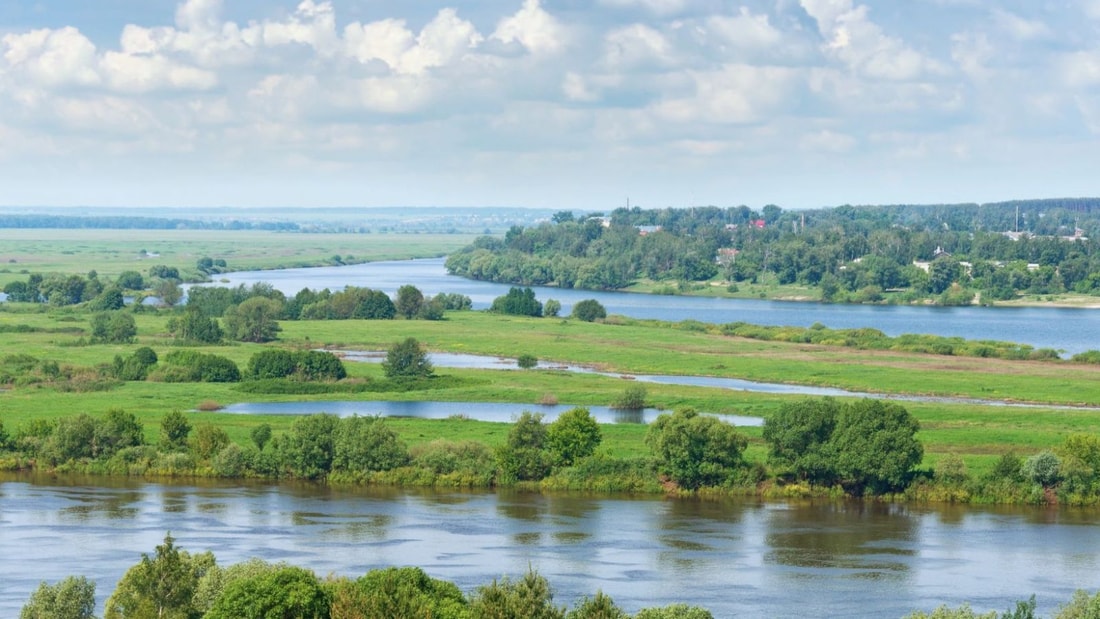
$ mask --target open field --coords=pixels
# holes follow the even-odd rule
[[[181,272],[194,268],[196,261],[203,256],[225,260],[231,270],[253,270],[334,264],[333,257],[339,255],[344,262],[365,262],[389,259],[437,257],[469,244],[476,236],[465,234],[436,235],[398,234],[323,234],[265,231],[44,229],[5,229],[0,234],[0,287],[13,280],[26,280],[26,273],[86,273],[94,268],[100,275],[112,277],[130,269],[144,274],[151,266],[164,265],[179,268]]]
[[[661,323],[600,324],[558,319],[501,316],[480,312],[453,312],[443,321],[283,321],[280,341],[268,345],[234,344],[201,348],[203,352],[226,356],[243,367],[255,352],[271,346],[379,350],[404,337],[414,336],[432,351],[474,353],[515,357],[526,352],[543,360],[587,364],[613,373],[703,375],[826,386],[885,393],[929,394],[1056,404],[1100,404],[1100,367],[1062,362],[1016,361],[950,357],[885,351],[862,351],[811,345],[749,340]],[[51,418],[85,412],[98,416],[114,406],[135,414],[144,423],[149,440],[155,440],[160,418],[171,410],[193,410],[204,400],[225,405],[241,401],[316,399],[369,399],[536,403],[548,394],[568,405],[607,405],[630,383],[621,379],[548,370],[522,371],[440,369],[438,373],[455,378],[444,388],[404,392],[336,393],[325,396],[261,395],[239,392],[234,385],[127,382],[108,391],[72,393],[39,386],[17,387],[0,394],[0,420],[11,430],[35,418]],[[1100,413],[1093,411],[913,402],[904,405],[921,421],[928,467],[945,453],[959,453],[975,474],[988,469],[999,455],[1010,450],[1025,455],[1058,445],[1071,433],[1100,431]],[[76,310],[17,312],[30,306],[13,305],[0,312],[2,350],[17,351],[64,365],[95,366],[147,344],[162,356],[175,347],[165,332],[168,312],[137,313],[139,341],[132,345],[84,344],[90,314]],[[648,403],[666,410],[689,405],[703,411],[766,417],[784,402],[800,397],[670,385],[646,384]],[[503,442],[509,425],[462,420],[441,421],[397,419],[391,421],[410,445],[442,438],[470,438],[493,445]],[[233,440],[247,444],[250,428],[269,422],[277,432],[290,426],[292,417],[250,416],[192,412],[194,423],[213,422],[225,428]],[[605,426],[605,451],[620,456],[644,455],[644,426]],[[347,363],[351,379],[380,379],[379,365]],[[748,457],[761,461],[765,457],[759,429],[745,428],[751,440]],[[10,332],[18,326],[31,332]]]

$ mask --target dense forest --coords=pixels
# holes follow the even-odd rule
[[[727,281],[731,289],[741,282],[814,286],[826,302],[914,302],[930,300],[949,305],[1010,300],[1022,294],[1100,293],[1100,258],[1091,239],[1100,233],[1100,199],[1063,199],[1007,202],[991,204],[852,206],[789,212],[771,204],[757,212],[745,206],[650,210],[619,208],[609,214],[578,217],[564,210],[536,227],[512,227],[503,238],[484,237],[448,258],[447,267],[451,273],[476,279],[507,283],[590,289],[622,289],[644,280],[669,283],[663,290],[675,292],[694,282]]]

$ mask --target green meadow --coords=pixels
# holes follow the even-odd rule
[[[226,356],[243,367],[254,353],[267,347],[324,348],[335,350],[382,350],[401,338],[415,337],[430,351],[495,355],[512,359],[528,353],[545,362],[583,364],[614,374],[610,377],[548,369],[522,370],[437,369],[440,378],[412,391],[276,395],[244,393],[234,384],[126,382],[106,391],[70,392],[43,385],[15,386],[0,395],[0,418],[11,430],[36,418],[51,418],[85,412],[97,416],[114,407],[134,413],[145,425],[148,439],[155,440],[160,417],[172,410],[187,411],[197,425],[208,421],[224,428],[234,441],[246,445],[251,428],[266,422],[277,431],[288,429],[293,417],[235,415],[196,409],[245,401],[311,400],[438,400],[442,401],[538,403],[547,399],[570,405],[609,405],[623,392],[633,374],[699,375],[832,387],[889,394],[952,396],[1037,403],[1035,408],[917,402],[903,404],[920,420],[928,467],[948,452],[962,456],[974,474],[988,469],[996,458],[1009,450],[1023,455],[1058,446],[1069,434],[1100,430],[1100,412],[1042,407],[1100,402],[1100,367],[1056,361],[1010,361],[885,351],[852,351],[844,348],[751,340],[728,336],[698,326],[624,320],[596,324],[558,318],[525,318],[478,312],[449,312],[443,321],[398,320],[282,321],[279,341],[267,344],[235,344],[201,347],[202,352]],[[15,351],[64,366],[93,367],[145,345],[163,356],[177,347],[164,329],[171,312],[163,310],[135,314],[140,335],[134,345],[87,344],[90,313],[75,309],[49,309],[13,303],[0,312],[0,338],[5,352]],[[668,410],[686,406],[709,412],[766,417],[785,402],[803,397],[647,383],[647,404]],[[396,419],[390,421],[410,446],[440,438],[477,440],[493,446],[503,442],[509,425],[457,419],[439,421]],[[605,425],[604,451],[615,456],[645,455],[644,427],[627,425]],[[347,362],[349,381],[382,381],[379,365]],[[759,428],[743,428],[750,439],[749,459],[764,460]]]
[[[343,263],[357,263],[381,260],[437,257],[467,245],[476,237],[468,234],[396,234],[308,233],[249,230],[245,231],[103,229],[6,229],[0,236],[0,286],[15,280],[25,280],[27,273],[85,273],[95,269],[100,275],[112,277],[129,270],[145,273],[150,266],[163,265],[179,268],[181,272],[193,268],[199,258],[206,257],[225,260],[232,271],[332,265],[337,255]]]

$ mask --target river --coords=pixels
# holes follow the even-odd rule
[[[1074,589],[1100,586],[1100,513],[1064,509],[923,507],[851,502],[790,502],[666,500],[600,496],[364,489],[343,490],[314,485],[174,484],[118,479],[90,481],[0,474],[0,616],[13,617],[40,581],[54,582],[68,575],[84,575],[96,581],[99,610],[123,573],[171,533],[181,548],[194,552],[212,550],[223,566],[253,557],[305,566],[320,575],[358,576],[375,567],[413,564],[468,591],[503,575],[519,576],[531,565],[554,585],[556,602],[569,605],[601,589],[628,611],[682,601],[707,607],[718,617],[901,617],[914,610],[969,602],[978,610],[1006,610],[1012,602],[1035,593],[1044,615],[1069,599]]]
[[[1059,350],[1069,354],[1100,348],[1097,336],[1100,325],[1100,311],[1080,308],[1015,307],[1011,308],[853,305],[635,294],[535,287],[537,298],[542,301],[552,298],[561,302],[564,316],[578,300],[596,298],[611,313],[639,318],[675,321],[690,319],[720,324],[740,321],[765,325],[809,326],[817,322],[834,329],[872,327],[892,336],[908,333],[931,334],[977,340],[1000,340]],[[401,285],[412,284],[429,296],[442,292],[464,294],[472,299],[475,309],[488,308],[493,299],[506,293],[510,286],[461,278],[446,274],[443,258],[434,259],[370,263],[344,266],[228,273],[222,276],[224,285],[252,284],[265,281],[290,296],[303,288],[340,290],[349,285],[379,289],[393,296]]]

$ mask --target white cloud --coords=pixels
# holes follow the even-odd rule
[[[1062,57],[1060,61],[1060,70],[1064,84],[1074,88],[1085,88],[1100,85],[1100,52],[1091,51],[1080,51],[1068,54]]]
[[[634,24],[611,31],[604,38],[604,64],[613,69],[618,69],[669,64],[673,62],[675,53],[665,36],[651,27],[641,24]]]
[[[131,93],[147,93],[160,90],[207,90],[217,85],[217,76],[211,72],[181,64],[160,55],[137,55],[108,51],[103,56],[101,66],[106,82],[113,90]]]
[[[338,47],[338,37],[335,24],[335,10],[330,2],[315,3],[311,0],[303,0],[292,15],[286,21],[267,21],[259,27],[262,34],[262,42],[269,47],[276,47],[295,43],[308,45],[322,55],[332,55]]]
[[[740,49],[756,50],[770,48],[781,42],[782,35],[770,22],[769,17],[765,14],[754,15],[747,7],[742,7],[736,16],[717,15],[709,17],[706,21],[707,31],[720,37],[724,44]]]
[[[994,9],[993,14],[994,22],[1000,30],[1008,34],[1013,38],[1021,41],[1048,37],[1051,33],[1050,29],[1043,21],[1025,19],[1013,13],[1000,9]]]
[[[4,51],[3,58],[12,70],[25,75],[36,85],[55,87],[73,85],[86,86],[98,84],[101,78],[95,68],[96,52],[95,45],[74,27],[64,27],[56,30],[44,29],[34,30],[24,34],[9,34],[0,39],[0,47]]]
[[[779,67],[758,67],[736,63],[713,71],[690,72],[696,88],[693,96],[666,100],[656,105],[655,112],[668,121],[682,123],[698,123],[739,124],[760,122],[780,114],[793,104],[791,96],[798,77],[797,70]]]
[[[803,150],[837,154],[850,152],[856,146],[856,139],[850,135],[829,130],[821,130],[806,135],[801,139],[799,145]]]
[[[869,9],[866,5],[854,6],[852,0],[801,0],[802,7],[817,21],[819,31],[825,40],[823,51],[829,56],[838,60],[850,69],[868,78],[892,80],[914,80],[942,71],[937,63],[909,47],[900,39],[886,35],[881,28],[868,18]]]
[[[558,52],[569,42],[569,36],[567,30],[558,20],[543,9],[539,0],[524,0],[522,8],[516,13],[500,21],[491,37],[504,43],[518,42],[531,52],[537,54],[546,54]]]
[[[403,74],[419,74],[431,68],[451,64],[476,48],[484,39],[471,22],[459,18],[455,9],[444,9],[415,36],[402,21],[390,19],[366,24],[352,23],[345,28],[344,37],[347,53],[363,64],[376,59],[385,62],[392,71]]]

